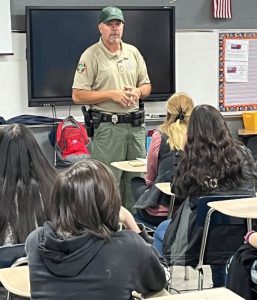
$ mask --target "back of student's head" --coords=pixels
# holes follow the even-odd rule
[[[55,171],[43,154],[33,135],[27,127],[15,124],[7,127],[2,131],[2,136],[0,139],[0,151],[1,155],[0,174],[0,245],[6,242],[6,232],[10,230],[11,242],[14,243],[25,242],[27,235],[38,225],[42,225],[48,212],[49,195],[55,175]]]
[[[172,149],[181,150],[183,149],[184,142],[184,138],[187,130],[187,127],[191,113],[193,109],[194,105],[193,99],[187,94],[183,92],[179,92],[181,93],[176,93],[171,96],[167,101],[166,106],[166,119],[164,123],[160,127],[160,131],[165,133],[168,137],[168,142]]]
[[[230,133],[224,120],[221,114],[217,109],[210,105],[199,105],[194,108],[191,115],[190,122],[188,128],[188,143],[194,143],[195,146],[199,145],[199,143],[203,143],[207,145],[205,146],[216,144],[220,145],[221,142],[228,143],[234,143]]]
[[[120,196],[114,176],[108,167],[96,160],[88,159],[89,160],[79,162],[75,164],[70,168],[57,176],[52,193],[51,199],[52,205],[52,219],[56,227],[57,232],[62,236],[79,235],[85,232],[90,233],[100,238],[109,239],[111,232],[117,231],[118,227],[119,215],[121,204]]]
[[[174,181],[174,186],[177,193],[181,194],[185,193],[192,194],[203,194],[215,190],[227,190],[238,187],[243,179],[242,161],[241,150],[241,144],[233,140],[225,122],[220,112],[215,108],[209,105],[199,105],[194,108],[191,115],[188,127],[187,135],[187,139],[182,156],[178,166]]]

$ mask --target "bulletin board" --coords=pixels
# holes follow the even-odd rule
[[[219,33],[219,107],[221,112],[232,112],[257,110],[257,32],[236,32],[234,33]]]

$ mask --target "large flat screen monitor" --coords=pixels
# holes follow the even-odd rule
[[[100,36],[98,29],[98,19],[101,9],[100,7],[35,7],[27,6],[26,11],[27,50],[28,90],[29,106],[66,105],[72,104],[72,98],[71,98],[73,78],[80,56],[85,49],[98,41]],[[152,94],[146,99],[158,101],[165,100],[175,91],[175,7],[121,7],[124,13],[125,23],[123,41],[134,45],[138,48],[145,60],[152,85]]]

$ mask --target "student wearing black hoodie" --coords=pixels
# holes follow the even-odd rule
[[[58,174],[51,196],[52,208],[52,221],[45,223],[43,227],[37,229],[30,234],[26,242],[26,250],[29,262],[31,289],[31,300],[38,300],[74,299],[79,300],[91,299],[98,300],[104,299],[121,300],[132,299],[131,292],[135,290],[140,293],[145,294],[163,289],[166,285],[165,272],[150,244],[147,244],[137,233],[127,230],[119,231],[119,213],[121,205],[120,196],[113,175],[105,165],[97,161],[90,160],[79,162],[63,173]]]

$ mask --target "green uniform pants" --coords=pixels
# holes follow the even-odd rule
[[[145,129],[144,124],[137,126],[132,126],[131,124],[123,123],[119,124],[105,123],[103,121],[95,131],[91,151],[92,158],[100,161],[109,166],[112,170],[120,187],[122,200],[122,204],[133,213],[135,211],[133,207],[135,202],[132,194],[130,181],[132,177],[143,175],[143,174],[128,172],[124,172],[109,165],[112,162],[117,161],[132,160],[138,158],[145,158],[146,154],[145,141]]]

